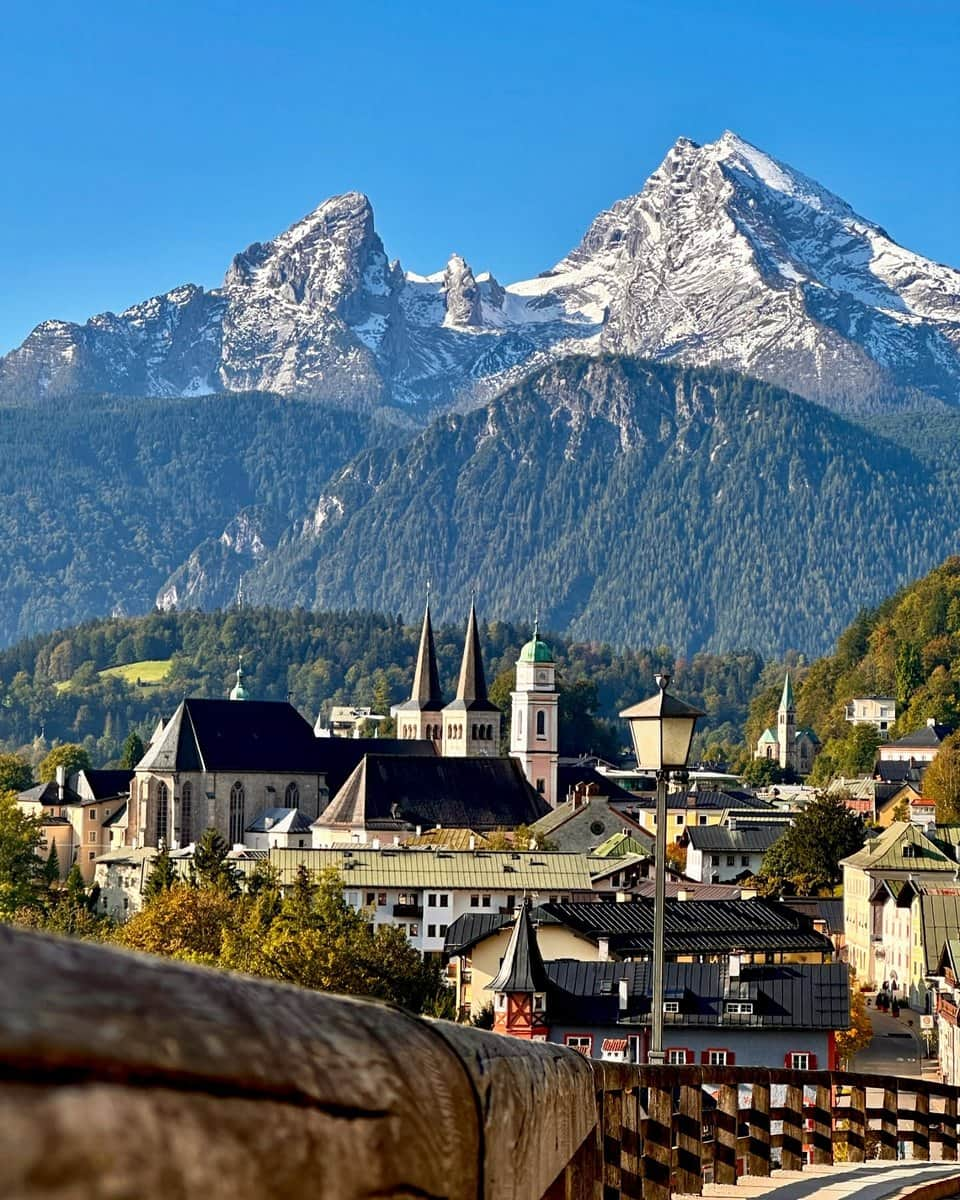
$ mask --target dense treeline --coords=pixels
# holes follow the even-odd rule
[[[234,682],[239,654],[243,655],[244,683],[252,697],[270,700],[290,699],[310,720],[333,703],[372,705],[382,710],[409,695],[419,632],[419,614],[386,616],[360,612],[318,613],[247,607],[219,612],[155,612],[145,617],[104,619],[23,641],[0,653],[0,744],[7,749],[26,749],[36,763],[54,741],[82,742],[96,766],[118,758],[123,740],[133,728],[146,737],[159,717],[168,715],[184,696],[225,697]],[[765,666],[753,652],[676,659],[666,647],[617,653],[609,644],[579,643],[548,634],[565,691],[566,751],[616,750],[627,738],[617,712],[654,691],[654,673],[664,665],[675,670],[674,691],[707,710],[711,740],[737,740],[750,697]],[[505,622],[492,622],[481,627],[486,672],[490,686],[505,682],[530,631]],[[435,628],[441,682],[448,697],[453,695],[463,647],[465,623]],[[118,666],[160,661],[159,682],[138,682],[136,667],[127,678],[101,672]]]

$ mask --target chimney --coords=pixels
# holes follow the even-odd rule
[[[399,846],[400,842],[400,840],[399,835],[394,835],[393,844],[395,846]]]
[[[264,818],[264,825],[266,832],[273,828],[274,822],[274,818],[269,816]]]
[[[729,954],[728,976],[731,980],[740,978],[741,958],[740,952],[734,951]]]
[[[422,833],[422,825],[418,824],[415,831],[416,833],[416,837],[420,837]]]
[[[937,718],[933,717],[929,717],[931,718],[927,718],[927,727],[935,727],[937,724]]]
[[[606,937],[600,937],[598,940],[598,961],[605,962],[610,961],[609,944],[609,939]]]
[[[476,848],[476,837],[472,834],[469,836],[468,847],[470,851],[474,851]]]
[[[689,897],[689,893],[685,890],[678,890],[676,896],[676,900],[680,902],[688,901]]]
[[[66,781],[66,768],[63,764],[56,767],[56,783],[58,791],[58,802],[64,802]]]
[[[629,995],[628,980],[624,977],[620,979],[618,987],[619,1009],[621,1014],[625,1013],[628,1008]]]
[[[374,850],[380,850],[380,841],[379,837],[373,837],[371,844],[371,848]]]

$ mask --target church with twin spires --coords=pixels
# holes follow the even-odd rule
[[[429,604],[425,608],[410,699],[394,707],[399,740],[425,739],[432,741],[439,756],[450,758],[480,758],[499,757],[502,713],[488,698],[475,607],[471,604],[461,665],[455,697],[446,704],[441,693]],[[512,711],[509,755],[518,761],[532,787],[553,808],[557,803],[558,725],[558,693],[556,687],[556,667],[550,647],[540,639],[538,622],[532,639],[524,645],[517,660],[515,690],[511,693]]]

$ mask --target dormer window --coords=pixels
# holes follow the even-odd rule
[[[533,1004],[534,1012],[539,1013],[544,1013],[546,1006],[546,997],[545,993],[534,993]]]
[[[680,1004],[678,1000],[665,1000],[663,1003],[663,1009],[664,1013],[678,1014],[680,1011]]]
[[[731,1001],[725,1004],[725,1010],[727,1014],[734,1015],[753,1015],[753,1002]]]

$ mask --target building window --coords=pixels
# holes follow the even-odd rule
[[[88,859],[91,861],[95,860],[96,856],[96,852],[94,851],[90,851],[88,855]]]
[[[162,843],[166,844],[168,833],[169,801],[169,792],[166,784],[162,782],[158,784],[157,793],[156,822],[156,838],[155,843],[158,847]]]
[[[541,795],[545,794],[545,780],[541,778],[536,779],[536,791]]]
[[[495,1010],[499,1012],[505,1011],[507,1006],[506,994],[501,992],[495,993]]]
[[[728,1014],[741,1015],[751,1015],[753,1012],[753,1002],[730,1001],[726,1003],[725,1010]]]
[[[481,899],[482,907],[485,908],[491,908],[491,895],[483,895]]]
[[[542,709],[536,712],[536,736],[539,738],[546,738],[545,721],[545,713]]]
[[[569,1034],[565,1036],[565,1045],[576,1050],[585,1057],[592,1057],[593,1039],[592,1035],[573,1035]]]
[[[715,1066],[723,1066],[732,1065],[732,1056],[729,1051],[721,1049],[711,1049],[704,1052],[706,1061],[706,1065]]]
[[[444,907],[449,907],[449,894],[438,894],[437,907],[443,908]]]
[[[409,929],[409,937],[415,938],[419,936],[419,928],[418,924],[410,924]]]
[[[427,929],[427,938],[436,938],[436,924],[428,924]]]
[[[375,906],[376,900],[376,893],[369,891],[366,894],[365,905],[369,907]]]
[[[448,926],[442,923],[439,927],[439,937],[445,937],[447,933]]]
[[[470,907],[475,908],[479,907],[479,894],[472,894],[470,897]]]
[[[182,785],[181,793],[180,845],[185,846],[192,842],[193,817],[192,812],[192,784],[187,782]]]
[[[92,843],[97,843],[97,834],[96,830],[90,830],[88,837],[88,841]]]
[[[96,820],[96,810],[90,809],[88,812],[88,816],[90,820]]]
[[[377,904],[380,906],[385,906],[387,903],[387,894],[384,890],[377,893]]]
[[[543,1013],[546,1009],[546,993],[534,993],[533,1000],[533,1008],[535,1013]]]
[[[298,808],[300,798],[298,785],[294,782],[290,782],[285,789],[285,797],[284,806],[289,809]]]
[[[505,902],[505,907],[511,911],[515,909],[516,905],[516,898],[515,894],[507,894]]]
[[[707,824],[708,819],[706,814],[700,814],[698,817],[698,824],[702,826]]]
[[[669,1013],[676,1014],[680,1012],[680,1005],[678,1000],[665,1000],[663,1003],[663,1009],[664,1013]]]
[[[726,855],[726,864],[729,868],[735,866],[735,855]]]
[[[814,1064],[813,1059],[815,1057],[808,1052],[792,1052],[786,1055],[786,1065],[788,1069],[795,1070],[808,1070],[813,1068]]]
[[[523,713],[522,709],[519,709],[517,715],[517,728],[518,736],[522,736],[523,730]]]
[[[675,1048],[667,1048],[665,1052],[667,1065],[685,1065],[692,1061],[692,1053],[685,1048]]]
[[[749,855],[741,855],[741,867],[750,867],[750,859]]]
[[[711,855],[711,862],[713,866],[720,866],[720,855]]]
[[[230,840],[232,844],[242,843],[245,825],[245,791],[243,785],[240,781],[236,781],[230,791],[229,816]]]

